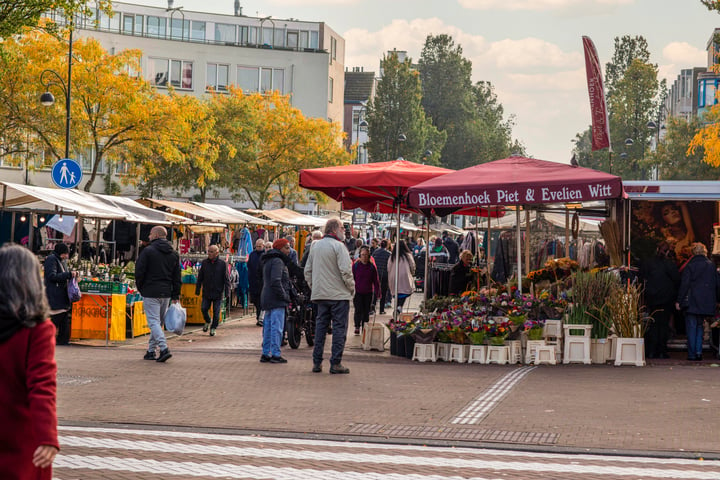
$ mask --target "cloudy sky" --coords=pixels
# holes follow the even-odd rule
[[[590,116],[581,37],[586,34],[594,41],[603,65],[611,59],[615,38],[624,35],[642,35],[649,43],[652,62],[659,66],[660,75],[672,84],[681,69],[707,66],[706,46],[715,27],[720,27],[720,15],[709,11],[697,0],[240,0],[244,15],[267,16],[325,22],[344,37],[346,44],[346,67],[363,67],[367,71],[377,71],[383,53],[394,48],[407,51],[414,61],[418,59],[427,34],[449,34],[463,49],[464,56],[473,62],[473,81],[491,81],[507,115],[512,115],[515,121],[514,136],[524,144],[530,157],[569,163],[574,135],[588,127]],[[175,0],[174,5],[188,10],[232,14],[235,0]],[[167,7],[167,0],[124,0],[130,3]]]

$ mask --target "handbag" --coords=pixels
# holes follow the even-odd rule
[[[67,281],[67,290],[69,301],[72,303],[78,302],[82,296],[78,283],[77,278],[73,277]]]

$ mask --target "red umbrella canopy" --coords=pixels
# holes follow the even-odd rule
[[[371,212],[394,213],[397,207],[396,200],[401,200],[401,210],[405,212],[417,212],[417,210],[408,209],[405,203],[405,198],[408,188],[424,181],[454,171],[444,168],[420,164],[404,160],[394,160],[394,161],[360,164],[301,170],[299,184],[304,188],[321,191],[342,204],[344,209],[361,208]]]
[[[409,206],[423,210],[436,210],[455,209],[481,205],[521,205],[588,201],[622,197],[622,183],[620,177],[591,169],[524,157],[515,156],[474,166],[435,178],[409,188]]]

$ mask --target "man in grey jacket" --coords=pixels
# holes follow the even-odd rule
[[[313,373],[321,372],[325,339],[328,329],[332,324],[332,345],[330,361],[330,374],[347,374],[350,370],[341,364],[347,333],[350,301],[353,297],[355,287],[350,257],[343,241],[344,233],[342,222],[336,218],[331,218],[326,223],[324,237],[320,240],[313,242],[304,271],[305,278],[311,289],[311,299],[318,307],[313,355]]]

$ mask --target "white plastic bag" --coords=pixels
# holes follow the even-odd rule
[[[178,335],[182,335],[186,322],[187,315],[186,310],[179,302],[171,304],[166,313],[164,321],[165,321],[165,329]]]

